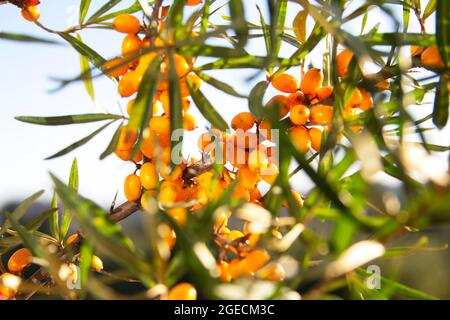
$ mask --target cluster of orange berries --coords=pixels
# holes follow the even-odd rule
[[[276,76],[271,79],[271,83],[274,88],[290,95],[276,95],[267,103],[267,107],[271,108],[276,107],[281,118],[288,116],[291,124],[289,131],[290,138],[295,147],[302,153],[308,152],[311,148],[316,151],[320,151],[323,132],[324,129],[329,129],[331,124],[333,113],[333,93],[334,89],[331,85],[322,87],[323,79],[323,73],[318,68],[312,68],[303,75],[301,82],[295,77],[289,74],[285,73]],[[354,88],[352,95],[344,107],[344,118],[348,119],[373,107],[373,101],[371,95],[364,88]],[[348,67],[353,55],[352,51],[344,50],[337,57],[337,65],[338,75],[342,78],[346,76]]]
[[[267,251],[256,247],[260,239],[260,234],[250,232],[250,222],[245,222],[242,231],[235,229],[231,231],[228,227],[228,222],[232,214],[231,211],[222,210],[218,212],[215,218],[214,229],[214,240],[220,250],[217,266],[220,272],[219,276],[222,281],[227,282],[243,277],[251,277],[256,276],[261,279],[273,281],[284,281],[285,273],[283,266],[279,263],[275,262],[269,263],[271,257]],[[282,238],[282,234],[278,231],[278,227],[272,230],[272,236],[279,239]],[[232,254],[232,259],[229,258]]]
[[[23,4],[23,6],[21,12],[22,17],[28,21],[32,22],[37,21],[40,17],[40,12],[37,6],[40,4],[40,0],[25,0]]]
[[[13,297],[17,294],[19,281],[20,277],[26,269],[28,267],[31,265],[33,256],[31,252],[26,248],[21,248],[14,252],[9,258],[7,265],[9,273],[8,271],[0,275],[0,300],[8,299]],[[92,258],[91,266],[93,270],[98,271],[96,272],[103,270],[103,264],[102,260],[98,257],[94,255]],[[68,237],[65,243],[65,247],[71,245],[80,236],[76,233]],[[73,268],[73,269],[76,274],[76,268]],[[73,276],[77,277],[79,275],[75,274]]]
[[[10,257],[8,261],[8,268],[9,272],[6,272],[0,275],[0,299],[7,299],[15,296],[17,292],[17,288],[15,285],[11,285],[9,282],[15,283],[14,279],[22,274],[26,267],[27,267],[31,264],[32,256],[31,252],[25,248],[21,248],[13,253]],[[13,281],[9,280],[13,278]]]

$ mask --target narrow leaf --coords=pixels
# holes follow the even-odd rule
[[[435,98],[434,102],[433,115],[433,119],[432,117],[433,122],[438,128],[442,129],[447,123],[449,115],[449,98],[448,85],[447,80],[445,76],[440,77],[439,85],[437,86]]]
[[[19,34],[14,34],[10,33],[0,32],[0,39],[15,41],[24,42],[38,43],[51,44],[59,44],[58,42],[51,40],[36,37],[27,35]]]
[[[46,158],[45,160],[48,160],[56,158],[64,155],[69,153],[75,149],[87,143],[88,142],[107,127],[115,121],[110,121],[112,122],[107,123],[84,138],[72,144],[60,151]]]
[[[91,48],[76,38],[68,34],[63,32],[59,32],[58,34],[65,40],[80,54],[85,57],[88,61],[101,70],[106,60],[95,51]]]
[[[237,35],[238,39],[238,43],[240,47],[244,47],[246,45],[248,38],[248,28],[247,23],[245,19],[245,15],[243,1],[239,0],[234,0],[229,2],[230,15],[232,19],[233,27]]]
[[[79,21],[80,26],[84,21],[90,6],[91,0],[81,0],[80,4]]]
[[[75,191],[75,193],[78,193],[79,180],[78,169],[77,159],[75,157],[74,159],[71,168],[69,178],[68,187]],[[72,217],[69,211],[65,208],[64,208],[62,212],[60,228],[60,239],[65,239],[65,237],[70,227]]]
[[[190,93],[193,100],[198,109],[206,119],[210,122],[212,126],[220,130],[224,131],[230,128],[227,123],[212,105],[210,101],[206,98],[200,90],[194,87],[188,78],[187,82]]]
[[[59,227],[59,215],[57,199],[56,193],[54,191],[51,203],[51,209],[55,209],[50,216],[49,222],[49,226],[51,234],[54,237],[59,241],[60,239],[59,234],[60,236]]]
[[[87,92],[93,102],[95,102],[95,98],[94,89],[93,85],[91,68],[88,60],[85,56],[81,55],[80,56],[80,61],[81,73],[85,75],[83,79],[84,85]],[[82,41],[81,36],[77,35],[78,40]]]
[[[63,116],[47,117],[43,117],[23,116],[15,117],[16,120],[23,122],[41,125],[53,126],[74,124],[87,123],[108,120],[113,120],[122,119],[123,117],[119,115],[109,114],[102,114],[89,114],[71,115]]]

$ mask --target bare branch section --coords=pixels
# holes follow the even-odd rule
[[[14,5],[20,8],[23,8],[25,4],[25,0],[10,0],[6,1],[0,1],[0,5],[1,4],[9,3]]]

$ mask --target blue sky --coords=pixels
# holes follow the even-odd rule
[[[100,124],[90,124],[59,127],[45,127],[26,124],[13,120],[16,115],[32,115],[41,116],[99,112],[121,113],[126,102],[118,98],[115,85],[109,79],[98,79],[94,82],[96,97],[96,105],[92,102],[86,93],[82,83],[73,84],[55,93],[48,93],[58,84],[50,78],[71,78],[79,73],[79,62],[77,53],[67,45],[55,46],[28,44],[0,40],[0,56],[2,76],[0,80],[0,125],[1,131],[0,146],[2,153],[0,160],[0,206],[11,200],[18,200],[40,189],[46,189],[46,198],[51,197],[51,185],[48,172],[51,171],[64,179],[68,174],[72,158],[76,155],[79,164],[81,193],[88,196],[105,207],[109,205],[117,190],[119,190],[119,202],[124,199],[121,190],[124,177],[133,171],[133,165],[123,162],[112,156],[103,161],[98,160],[99,155],[107,145],[113,133],[114,126],[105,131],[88,144],[64,157],[49,161],[43,159],[93,131]],[[40,22],[54,30],[61,30],[76,24],[79,0],[42,0],[40,7],[42,15]],[[1,5],[0,10],[0,31],[33,35],[55,39],[21,17],[18,9],[11,5]],[[85,42],[107,58],[115,56],[119,53],[122,36],[113,32],[98,30],[88,30],[81,33]],[[237,113],[247,109],[246,100],[232,98],[204,85],[205,93],[228,121]],[[264,74],[258,74],[252,81],[247,81],[248,76],[255,76],[255,71],[241,71],[216,71],[215,76],[233,85],[239,92],[248,93],[253,84],[263,78]],[[252,0],[245,1],[247,8],[247,18],[258,24],[258,15],[254,5],[259,4],[264,8],[265,1]],[[438,132],[431,134],[432,142],[449,145],[448,127],[445,132]],[[191,145],[207,123],[203,121],[198,121],[199,129],[187,135],[187,145]],[[367,28],[384,21],[383,16],[375,10],[369,17]],[[260,41],[252,41],[248,49],[253,53],[263,52],[264,48]],[[287,21],[288,26],[300,7],[290,2]],[[313,52],[309,58],[311,63],[320,68],[322,56]],[[296,185],[297,191],[306,191],[308,184],[306,179]],[[293,48],[285,44],[282,49],[282,54],[288,56]],[[412,15],[410,29],[418,31],[418,25]],[[388,31],[392,27],[388,24],[382,22],[381,31]],[[221,22],[221,14],[228,15],[225,9],[215,17],[217,23]],[[429,107],[424,107],[416,114],[419,116],[429,111]],[[201,119],[200,113],[192,106],[192,114]],[[93,7],[99,6],[107,1],[93,1]],[[433,31],[433,21],[429,19],[429,30]],[[123,1],[125,7],[135,1]],[[191,149],[187,148],[185,153],[192,153]],[[352,31],[352,24],[346,27]],[[395,10],[400,16],[402,11]]]

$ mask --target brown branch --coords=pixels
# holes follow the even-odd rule
[[[116,223],[127,218],[129,216],[140,209],[140,205],[136,202],[130,202],[128,201],[115,208],[109,216],[112,221]]]

